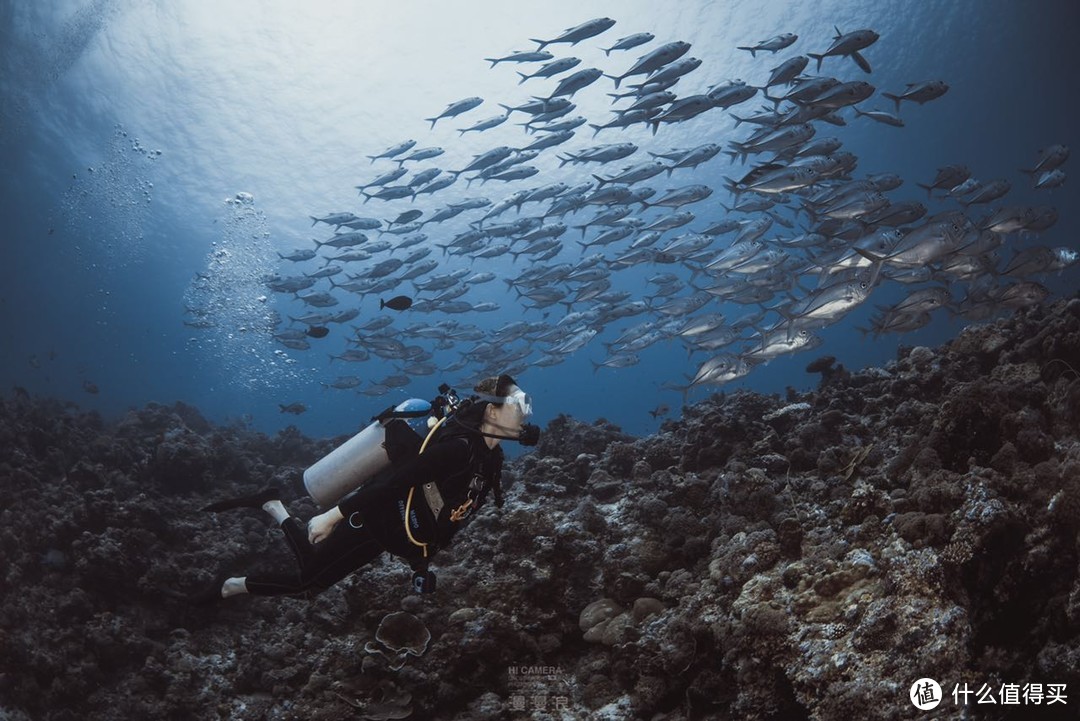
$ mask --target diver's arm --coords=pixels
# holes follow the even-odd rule
[[[310,519],[308,523],[308,529],[309,541],[314,544],[324,540],[344,517],[339,507],[336,506],[329,509],[329,510]]]

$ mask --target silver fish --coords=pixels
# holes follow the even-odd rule
[[[483,98],[474,96],[447,104],[446,110],[434,117],[424,119],[430,122],[433,129],[438,119],[454,117],[470,110],[478,106],[484,102]]]
[[[613,45],[609,48],[601,48],[608,57],[613,50],[624,50],[633,48],[652,41],[655,37],[651,32],[640,32],[621,38]]]
[[[666,65],[656,72],[648,77],[649,82],[662,83],[666,83],[681,77],[700,67],[702,61],[694,56],[690,58],[684,58],[670,64]]]
[[[561,160],[560,167],[569,162],[577,163],[592,162],[603,163],[621,159],[633,154],[638,150],[638,146],[633,143],[616,143],[596,146],[582,150],[577,153],[567,153],[567,156],[556,156]]]
[[[935,179],[929,184],[916,184],[927,190],[928,197],[930,197],[933,190],[938,189],[949,190],[958,186],[970,178],[971,172],[967,166],[961,165],[948,165],[938,169]]]
[[[457,129],[461,137],[467,132],[474,131],[484,131],[498,126],[505,122],[509,116],[508,112],[495,116],[482,120],[467,128]]]
[[[840,84],[826,91],[814,99],[811,104],[820,107],[835,109],[845,107],[856,104],[870,97],[876,91],[874,86],[864,81],[853,81]]]
[[[443,172],[440,168],[429,168],[414,175],[414,177],[410,179],[407,185],[414,188],[419,186],[422,187],[433,180]]]
[[[360,192],[365,198],[364,203],[366,204],[370,199],[374,198],[386,201],[404,198],[414,196],[416,191],[411,187],[406,185],[400,186],[385,186],[373,194],[365,191]]]
[[[637,364],[641,361],[638,355],[631,353],[622,353],[611,356],[599,363],[590,360],[594,368],[594,373],[602,367],[609,368],[623,368],[632,366]]]
[[[705,96],[711,101],[713,108],[726,109],[745,102],[756,95],[758,88],[748,85],[741,81],[734,81],[716,86],[709,89]]]
[[[756,51],[769,51],[775,54],[779,50],[786,48],[793,44],[798,39],[798,35],[791,33],[783,33],[758,43],[752,46],[738,46],[737,49],[746,50],[751,52],[752,57],[756,57]]]
[[[551,60],[554,56],[549,52],[540,50],[538,51],[515,51],[509,55],[497,58],[484,58],[484,60],[490,62],[492,69],[501,62],[515,62],[519,63],[526,62],[537,62]]]
[[[1051,170],[1045,171],[1038,174],[1035,179],[1034,188],[1039,189],[1057,188],[1064,184],[1066,177],[1065,172],[1059,168]]]
[[[816,71],[820,72],[821,62],[825,57],[834,56],[845,56],[850,57],[867,73],[872,72],[869,64],[859,52],[878,40],[880,36],[874,31],[870,29],[863,29],[844,34],[838,28],[834,28],[836,32],[833,43],[825,52],[820,54],[808,53],[810,57],[816,59],[817,63]]]
[[[408,171],[402,167],[384,174],[372,181],[363,185],[353,186],[358,190],[362,191],[370,187],[377,186],[384,186],[406,175]]]
[[[766,89],[775,85],[787,85],[792,83],[806,67],[809,62],[809,58],[801,55],[790,59],[781,64],[770,71],[770,76],[764,86]]]
[[[597,175],[591,176],[598,181],[598,187],[602,187],[607,184],[612,183],[616,183],[631,184],[642,181],[664,172],[668,168],[665,164],[656,160],[644,162],[624,169],[618,175],[608,178],[603,178]]]
[[[568,43],[572,45],[605,32],[615,24],[615,20],[605,17],[593,19],[579,25],[569,28],[553,39],[545,40],[531,38],[532,42],[538,43],[538,50],[542,50],[546,45],[557,43]]]
[[[407,157],[394,160],[399,163],[399,167],[403,166],[404,162],[412,160],[412,161],[425,160],[440,156],[445,152],[443,148],[439,147],[428,147],[413,152]]]
[[[1010,191],[1011,187],[1011,183],[1003,179],[999,179],[983,185],[975,194],[965,200],[960,201],[963,205],[968,206],[976,204],[989,203],[1002,197]]]
[[[517,73],[521,78],[519,85],[532,78],[539,77],[551,77],[573,68],[580,64],[581,60],[575,57],[567,57],[554,60],[542,66],[537,72],[531,74]]]
[[[721,354],[710,359],[701,365],[685,390],[700,385],[720,385],[745,376],[750,372],[751,366],[745,359],[729,354]]]
[[[867,117],[879,123],[896,127],[904,127],[904,121],[897,115],[878,110],[863,111],[857,108],[853,108],[856,116],[863,117]]]
[[[700,183],[670,190],[658,199],[645,203],[645,207],[665,207],[676,208],[701,201],[709,197],[713,191],[711,187]]]
[[[369,241],[367,235],[359,231],[351,231],[349,232],[336,234],[330,239],[326,241],[314,241],[317,247],[327,246],[337,248],[352,247]]]
[[[284,255],[278,252],[278,256],[283,260],[287,260],[295,262],[310,260],[316,256],[316,251],[309,249],[302,249],[300,250],[296,250],[286,255]]]
[[[578,71],[561,80],[556,88],[547,99],[549,101],[557,97],[564,96],[572,97],[578,91],[590,85],[601,77],[602,71],[596,68],[587,68]]]
[[[306,304],[318,307],[330,307],[338,304],[339,302],[337,298],[326,292],[321,292],[304,295],[296,295],[297,298]]]
[[[471,171],[482,170],[503,160],[510,156],[515,151],[508,146],[499,146],[480,155],[474,156],[474,160],[461,170],[455,171],[446,171],[453,174],[455,178],[462,173]]]
[[[883,92],[883,96],[894,101],[897,114],[899,113],[901,101],[907,100],[922,104],[942,96],[948,91],[949,87],[944,81],[937,80],[924,82],[907,84],[904,92],[895,94]]]
[[[676,60],[690,50],[690,44],[682,41],[668,43],[641,57],[637,61],[629,70],[619,76],[605,75],[615,81],[614,82],[617,89],[622,80],[633,75],[650,74]]]
[[[1069,147],[1061,144],[1056,144],[1043,149],[1039,153],[1038,159],[1034,167],[1030,169],[1022,169],[1020,171],[1033,176],[1039,173],[1055,169],[1062,165],[1069,157]]]
[[[388,148],[378,155],[368,156],[373,164],[376,159],[385,158],[391,158],[404,152],[412,148],[416,144],[416,140],[413,139],[409,139]]]

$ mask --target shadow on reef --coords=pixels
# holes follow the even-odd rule
[[[377,564],[313,599],[230,599],[211,609],[191,608],[177,597],[209,582],[217,572],[290,562],[279,532],[254,511],[212,516],[197,512],[210,498],[250,491],[272,482],[293,491],[292,511],[306,518],[316,510],[301,494],[299,471],[334,447],[334,438],[316,442],[290,428],[272,437],[208,423],[191,406],[150,405],[113,424],[63,403],[16,393],[0,402],[0,545],[5,559],[0,614],[0,718],[57,720],[112,718],[208,719],[472,718],[646,719],[898,719],[918,716],[907,695],[914,680],[928,676],[941,682],[946,714],[957,715],[953,687],[990,688],[998,701],[1010,686],[1066,684],[1067,705],[1041,706],[1038,718],[1072,718],[1080,689],[1080,375],[1080,298],[968,329],[940,349],[906,348],[886,367],[851,372],[827,356],[807,367],[822,378],[817,390],[780,397],[743,392],[714,395],[645,438],[631,438],[604,420],[589,425],[563,415],[550,423],[538,449],[508,465],[505,510],[484,509],[458,543],[435,558],[441,589],[433,597],[408,595],[408,567],[392,560]],[[969,715],[997,719],[1032,718],[1030,704],[977,706],[972,695]]]

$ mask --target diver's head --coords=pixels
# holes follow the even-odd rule
[[[525,423],[532,413],[531,398],[517,384],[511,376],[504,374],[485,379],[474,387],[477,399],[483,407],[479,430],[484,435],[486,444],[493,449],[502,439],[517,440],[525,445],[535,445],[539,435],[539,429]]]

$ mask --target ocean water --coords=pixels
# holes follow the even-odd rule
[[[463,300],[499,303],[497,312],[457,314],[380,311],[378,297],[331,291],[341,302],[331,312],[357,308],[360,316],[299,352],[274,341],[272,319],[316,310],[265,287],[265,276],[315,272],[322,260],[292,263],[277,256],[330,238],[333,229],[308,218],[336,211],[389,219],[414,206],[429,215],[450,202],[483,195],[496,203],[517,190],[558,182],[576,185],[670,149],[746,140],[752,130],[731,117],[761,111],[762,97],[659,129],[577,129],[573,139],[531,161],[541,172],[525,181],[456,184],[418,200],[364,201],[354,188],[397,166],[370,156],[408,138],[446,153],[405,167],[458,169],[491,147],[531,143],[519,111],[493,130],[460,134],[456,131],[556,88],[556,79],[520,80],[514,71],[534,72],[539,64],[487,63],[483,59],[536,48],[530,38],[555,38],[563,29],[606,14],[616,26],[576,45],[552,44],[549,51],[615,75],[664,42],[685,40],[702,64],[671,89],[682,98],[733,78],[761,86],[772,68],[794,55],[825,52],[836,33],[871,27],[881,38],[862,52],[873,69],[868,76],[850,58],[826,57],[820,74],[872,83],[878,90],[860,109],[895,110],[880,92],[901,92],[907,83],[943,79],[951,89],[939,100],[901,105],[902,128],[880,124],[842,108],[843,128],[816,121],[817,137],[836,136],[859,161],[852,177],[894,172],[906,180],[888,199],[924,201],[933,214],[963,206],[927,196],[915,183],[930,183],[941,166],[964,163],[980,181],[1007,179],[1013,188],[1003,199],[967,210],[973,221],[1004,205],[1056,206],[1061,219],[1043,234],[1010,234],[999,251],[1001,268],[1017,250],[1039,244],[1080,249],[1076,180],[1040,190],[1019,169],[1032,167],[1040,149],[1057,143],[1077,148],[1078,5],[1067,1],[968,0],[915,2],[716,2],[362,3],[78,1],[0,3],[0,137],[4,263],[0,264],[1,386],[67,399],[112,417],[150,401],[192,403],[214,420],[245,423],[270,433],[292,424],[315,436],[350,432],[379,410],[408,397],[432,398],[442,381],[466,391],[495,329],[519,320],[557,324],[567,308],[528,309],[503,282],[530,267],[529,256],[474,260],[433,251],[440,272],[491,270],[499,279],[470,289]],[[535,365],[548,343],[516,342],[493,350],[524,353],[512,370],[533,398],[539,425],[563,412],[588,421],[603,417],[638,435],[659,427],[649,411],[666,404],[676,417],[685,396],[678,390],[710,355],[673,340],[653,344],[629,368],[595,368],[619,332],[659,315],[653,311],[608,323],[592,341],[554,366]],[[780,393],[812,388],[819,378],[803,370],[815,358],[830,354],[849,369],[886,363],[901,345],[936,345],[972,322],[939,309],[928,327],[899,336],[862,337],[873,311],[920,287],[884,280],[865,303],[823,331],[817,349],[777,358],[720,388]],[[432,351],[438,371],[376,398],[356,392],[400,371],[403,363],[379,358],[352,364],[327,358],[344,350],[353,326],[390,313],[394,336]],[[642,182],[659,191],[701,182],[715,189],[710,199],[687,207],[697,220],[665,235],[659,244],[730,216],[724,177],[740,178],[767,153],[744,165],[722,154],[698,167]],[[443,348],[404,335],[409,325],[447,320],[476,325],[484,335]],[[556,153],[614,142],[633,142],[642,148],[625,162],[559,166]],[[644,300],[649,276],[667,271],[692,279],[683,265],[647,264],[611,274],[612,288]],[[610,120],[612,81],[603,78],[574,95],[575,112],[595,124]],[[475,210],[423,230],[432,244],[445,244],[487,211]],[[613,257],[631,241],[582,251],[572,228],[555,263],[574,263],[597,251]],[[808,222],[792,195],[778,215],[795,223],[791,230],[774,223],[765,240],[796,236]],[[1077,291],[1078,270],[1034,277],[1057,297]],[[799,35],[795,44],[774,54],[736,49],[788,31]],[[431,126],[424,119],[471,95],[485,99],[479,107]],[[616,39],[647,30],[657,39],[633,50],[603,53]],[[738,317],[757,308],[712,301],[702,311]],[[490,221],[505,222],[541,211],[533,202]],[[343,374],[362,379],[357,390],[326,388]],[[405,284],[380,296],[432,297]],[[299,416],[279,412],[279,405],[298,402],[309,409]],[[345,267],[357,274],[397,252]],[[578,225],[593,214],[591,207],[563,219]],[[669,211],[656,208],[634,212],[648,221]],[[948,290],[959,301],[968,284],[952,281]],[[689,401],[718,389],[706,385],[689,391]],[[459,371],[440,371],[465,355],[469,363]],[[817,281],[804,274],[800,297]],[[320,279],[311,291],[331,290]]]

